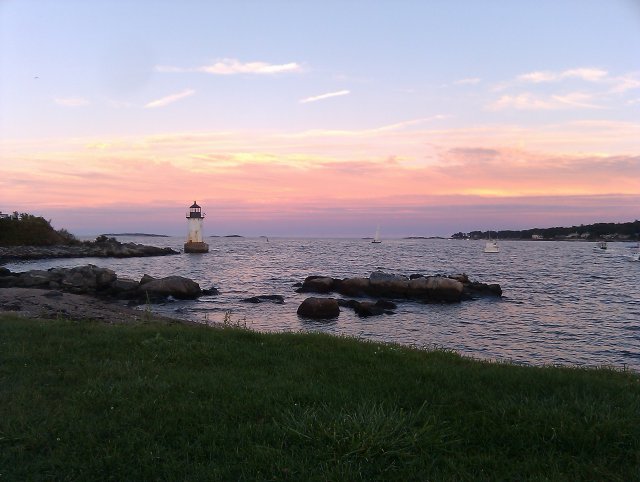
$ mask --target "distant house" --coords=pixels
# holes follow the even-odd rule
[[[9,218],[10,216],[9,214],[3,213],[0,210],[0,219],[5,218]]]
[[[530,237],[534,240],[543,240],[544,238],[544,236],[540,234],[534,234]]]

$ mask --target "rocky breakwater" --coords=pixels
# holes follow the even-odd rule
[[[75,244],[65,245],[39,246],[0,246],[0,263],[15,260],[23,260],[53,258],[109,257],[123,258],[134,257],[162,256],[176,254],[180,254],[171,248],[151,246],[133,243],[122,243],[113,238],[101,236],[92,242],[88,241]]]
[[[473,299],[484,296],[502,297],[502,290],[499,284],[488,284],[470,280],[466,274],[444,276],[440,275],[432,276],[426,276],[419,274],[408,276],[392,274],[376,271],[367,278],[356,278],[336,279],[331,277],[317,276],[308,276],[296,292],[305,293],[319,293],[323,294],[336,293],[348,297],[369,297],[378,299],[378,302],[350,300],[336,300],[340,305],[350,307],[362,316],[368,316],[386,313],[393,313],[388,309],[395,306],[386,299],[403,300],[410,300],[428,303],[450,303]],[[322,318],[326,316],[315,315],[324,311],[317,308],[308,314],[303,310],[297,312],[302,316],[314,318]],[[312,298],[315,307],[322,305],[321,298]],[[334,301],[326,301],[327,306],[332,305]],[[335,313],[330,308],[327,313]],[[323,298],[327,300],[333,300],[333,298]]]
[[[0,268],[0,288],[36,288],[61,291],[77,294],[86,294],[116,299],[131,300],[135,302],[155,302],[164,300],[171,296],[177,299],[194,299],[205,294],[218,294],[216,289],[202,290],[197,282],[181,276],[171,276],[157,279],[145,274],[140,281],[122,278],[118,278],[112,270],[91,265],[71,268],[52,268],[48,270],[34,270],[18,273],[14,273],[5,268]]]

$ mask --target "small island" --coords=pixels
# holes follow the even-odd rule
[[[149,246],[133,243],[121,243],[114,238],[103,235],[97,237],[95,241],[81,241],[65,229],[56,230],[51,226],[51,222],[43,218],[26,213],[15,213],[11,216],[0,218],[0,264],[14,260],[25,260],[49,258],[109,257],[125,258],[130,257],[160,256],[178,254],[176,250],[166,247]]]

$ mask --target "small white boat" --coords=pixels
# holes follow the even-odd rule
[[[640,261],[640,251],[638,252],[636,252],[631,255],[631,261],[636,261],[636,262]]]
[[[496,240],[492,241],[490,241],[486,242],[484,250],[485,253],[498,253],[499,251],[499,247]]]
[[[376,233],[374,238],[372,241],[372,243],[381,243],[380,236],[380,227],[378,226],[376,230]]]
[[[498,253],[499,251],[499,247],[497,241],[497,239],[492,240],[491,238],[491,234],[489,232],[489,239],[486,243],[484,248],[484,252],[487,253]]]
[[[596,245],[592,248],[596,251],[600,251],[607,250],[607,242],[603,241],[600,241],[596,243]]]

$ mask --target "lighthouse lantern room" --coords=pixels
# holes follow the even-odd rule
[[[203,217],[200,206],[194,201],[193,205],[190,206],[189,211],[186,217],[187,218],[188,228],[187,240],[184,246],[184,251],[188,253],[204,253],[208,252],[209,248],[208,244],[204,243],[202,237],[202,233]]]

